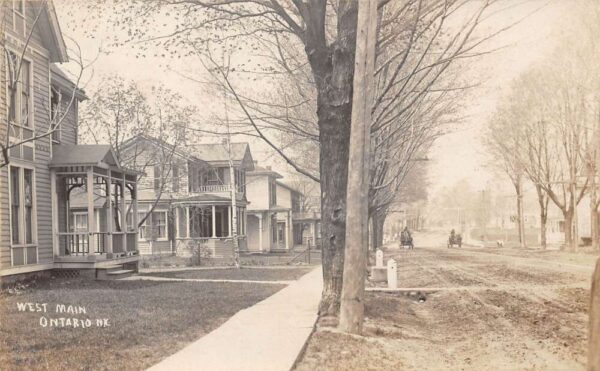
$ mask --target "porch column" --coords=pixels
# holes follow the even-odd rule
[[[188,238],[192,237],[190,235],[190,224],[191,222],[190,217],[189,206],[187,206],[185,207],[186,221],[186,237]]]
[[[259,250],[262,251],[263,249],[263,228],[262,217],[262,213],[261,213],[256,216],[258,216],[259,224]]]
[[[132,182],[133,189],[132,196],[133,208],[132,213],[133,211],[133,217],[134,231],[136,235],[137,236],[133,239],[134,241],[135,247],[133,251],[139,251],[138,247],[139,231],[138,222],[139,224],[138,215],[138,203],[137,182],[136,180],[133,184]]]
[[[93,167],[89,167],[87,171],[87,177],[86,181],[87,189],[88,220],[88,254],[90,254],[95,250],[96,242],[96,234],[95,236],[96,228],[94,210],[94,184]]]
[[[53,256],[59,256],[61,250],[59,246],[60,243],[58,234],[59,230],[58,223],[59,225],[58,210],[56,176],[55,170],[51,170],[50,175],[51,202],[52,220],[52,234]],[[65,192],[65,190],[61,188],[61,192]]]
[[[294,247],[294,243],[290,244],[290,242],[294,233],[294,224],[292,224],[292,211],[288,209],[288,213],[287,218],[285,221],[287,224],[287,230],[285,234],[286,234],[286,238],[285,242],[288,250],[291,248],[289,247]]]
[[[216,238],[216,206],[214,205],[212,205],[212,238]]]
[[[173,208],[175,216],[175,238],[178,239],[181,237],[180,222],[180,216],[181,208],[176,206],[176,207]]]
[[[290,248],[289,242],[290,232],[289,234],[290,228],[290,211],[288,211],[286,217],[285,223],[285,227],[286,249],[289,250]]]
[[[108,207],[106,215],[107,233],[106,235],[99,235],[98,238],[103,238],[103,236],[106,236],[105,240],[106,244],[106,253],[112,254],[113,250],[113,216],[112,195],[113,197],[112,188],[112,174],[110,168],[107,172],[107,178],[105,178],[107,182],[107,191],[106,196]]]
[[[122,180],[121,187],[121,206],[120,204],[121,221],[122,243],[123,249],[125,252],[132,251],[127,245],[127,237],[128,229],[127,216],[126,193],[126,179],[125,172],[123,172],[121,182]]]
[[[246,224],[247,220],[246,209],[244,208],[242,208],[242,213],[241,217],[242,223],[242,235],[246,236]]]
[[[232,237],[232,207],[230,206],[228,206],[228,237]]]

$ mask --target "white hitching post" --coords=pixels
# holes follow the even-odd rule
[[[392,289],[396,289],[397,287],[397,264],[395,260],[394,259],[390,259],[387,263],[387,274],[388,288]]]

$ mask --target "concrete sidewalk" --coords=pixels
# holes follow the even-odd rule
[[[287,371],[292,367],[312,330],[317,318],[317,312],[322,290],[322,271],[320,266],[272,296],[252,306],[237,313],[220,327],[149,369],[153,370],[185,370],[270,371]]]

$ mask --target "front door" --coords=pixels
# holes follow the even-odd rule
[[[286,239],[285,226],[285,222],[277,222],[276,227],[276,241],[275,241],[277,250],[278,249],[286,249]]]

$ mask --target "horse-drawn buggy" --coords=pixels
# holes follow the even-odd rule
[[[400,246],[403,248],[407,248],[412,249],[414,248],[413,239],[410,233],[406,228],[401,234],[400,237]]]
[[[461,234],[456,234],[453,229],[449,237],[447,246],[448,248],[457,247],[459,248],[462,247],[462,238]]]

